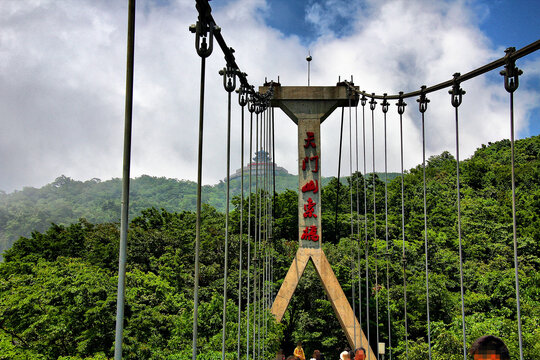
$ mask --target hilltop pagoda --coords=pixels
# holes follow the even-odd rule
[[[244,176],[249,176],[251,170],[251,175],[254,177],[257,173],[260,177],[266,173],[271,173],[275,167],[276,175],[280,175],[289,174],[285,168],[279,166],[272,161],[270,154],[266,151],[262,150],[256,152],[252,160],[248,165],[244,166],[243,170]],[[230,180],[241,177],[242,173],[242,169],[237,169],[235,173],[230,176]]]

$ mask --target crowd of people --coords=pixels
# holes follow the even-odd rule
[[[501,339],[492,335],[488,335],[477,338],[470,348],[469,353],[473,358],[475,360],[510,360],[510,355],[507,347]],[[362,346],[352,351],[347,348],[340,353],[340,360],[363,360],[367,359],[366,355],[366,351]],[[276,356],[275,360],[307,360],[301,342],[298,343],[292,355],[286,357],[282,349],[279,350]],[[319,350],[315,350],[309,360],[323,360],[324,356]]]

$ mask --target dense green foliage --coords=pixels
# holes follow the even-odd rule
[[[44,232],[52,223],[66,225],[77,222],[81,217],[92,223],[119,222],[121,202],[121,179],[102,181],[96,178],[86,181],[78,181],[62,175],[53,182],[38,189],[26,186],[23,190],[7,194],[0,190],[0,254],[9,248],[21,236],[28,237],[34,231]],[[194,211],[196,207],[196,182],[144,175],[131,180],[130,189],[130,219],[139,216],[143,210],[154,207],[172,212],[187,211]],[[219,184],[202,186],[202,202],[211,205],[219,211],[225,211],[226,193],[226,182],[221,181]],[[289,174],[279,173],[275,176],[276,192],[282,192],[288,189],[296,190],[298,186],[298,176]],[[231,196],[239,195],[241,191],[241,178],[231,179]],[[244,176],[244,193],[249,194],[249,176]],[[322,178],[322,186],[326,185],[331,178]],[[252,188],[255,189],[255,180],[252,178]],[[389,180],[397,175],[389,174]]]
[[[427,232],[424,231],[423,170],[421,166],[411,169],[403,178],[405,206],[404,239],[402,235],[401,176],[388,183],[388,234],[385,215],[385,185],[380,176],[356,174],[340,187],[334,178],[322,190],[323,248],[350,302],[354,291],[356,313],[361,305],[363,327],[366,332],[366,289],[369,293],[371,345],[375,346],[377,330],[381,341],[389,343],[388,318],[390,314],[393,358],[404,359],[407,345],[410,359],[427,359],[427,314],[424,240],[427,236],[429,276],[429,302],[432,354],[433,360],[462,359],[462,340],[456,174],[456,161],[449,152],[429,158],[426,169],[427,193]],[[116,299],[116,276],[119,230],[116,224],[82,219],[70,225],[55,225],[18,240],[4,255],[5,260],[0,265],[0,359],[106,359],[112,356]],[[493,334],[507,342],[513,360],[518,356],[512,215],[512,198],[509,141],[501,141],[478,149],[474,155],[460,164],[461,196],[461,233],[463,245],[464,298],[468,347],[480,335]],[[131,221],[128,243],[128,263],[124,354],[126,359],[190,359],[192,330],[195,215],[192,211],[160,210],[149,207]],[[524,350],[525,359],[540,359],[540,142],[539,136],[516,142],[516,198],[518,251]],[[269,320],[265,346],[267,359],[280,346],[290,353],[296,341],[303,340],[307,356],[317,347],[330,358],[336,358],[347,342],[313,267],[308,265],[281,325]],[[220,358],[223,291],[225,215],[208,204],[202,214],[199,338],[201,359]],[[277,291],[297,250],[297,193],[287,189],[276,196],[273,236],[265,247],[273,260],[273,292]],[[240,199],[236,196],[230,222],[229,266],[226,347],[232,359],[236,348],[240,238]],[[248,225],[251,235],[255,232],[254,223],[244,214],[241,326],[242,344],[245,344],[247,260],[246,252]],[[403,257],[406,261],[408,342],[405,342]],[[245,200],[244,207],[257,214],[259,195]],[[355,211],[351,216],[349,200],[352,190]],[[369,264],[368,283],[366,288],[366,258]],[[252,252],[258,242],[250,240]],[[336,225],[335,205],[336,196],[338,213]]]
[[[67,225],[77,222],[82,217],[93,223],[119,222],[121,201],[121,179],[102,181],[95,179],[83,182],[74,180],[65,176],[60,176],[54,182],[39,189],[26,187],[22,190],[7,194],[0,192],[0,253],[7,249],[21,236],[29,236],[34,231],[44,232],[52,223]],[[171,212],[185,211],[194,211],[196,207],[196,183],[191,181],[152,177],[144,175],[131,180],[130,191],[130,217],[135,218],[144,210],[151,207],[163,208]],[[222,212],[225,208],[225,182],[212,186],[204,186],[202,190],[203,202],[211,205]],[[297,176],[281,174],[276,177],[276,191],[297,188]],[[233,196],[240,193],[241,179],[232,179],[231,184],[231,192]],[[246,176],[245,186],[247,190],[248,181]]]

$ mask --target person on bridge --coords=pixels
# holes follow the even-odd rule
[[[503,341],[499,338],[492,335],[487,335],[479,338],[475,340],[470,349],[469,353],[473,356],[474,360],[510,360],[509,350]]]
[[[350,355],[349,351],[346,350],[344,351],[340,354],[340,360],[350,360]]]
[[[285,360],[285,355],[283,353],[283,349],[279,349],[279,350],[276,355],[275,360]]]
[[[293,354],[301,360],[306,360],[303,348],[302,347],[302,342],[298,342],[297,345],[297,346],[294,350]]]
[[[323,357],[320,351],[319,350],[315,350],[312,355],[312,358],[309,360],[323,360]]]
[[[366,358],[366,352],[364,348],[362,347],[355,349],[355,353],[354,360],[365,360]]]

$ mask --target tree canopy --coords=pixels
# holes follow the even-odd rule
[[[388,345],[391,334],[393,357],[404,360],[407,347],[410,359],[427,359],[427,316],[424,238],[428,240],[432,356],[434,360],[462,360],[461,311],[457,215],[456,160],[449,152],[429,158],[426,168],[427,233],[424,232],[423,169],[419,165],[404,174],[404,225],[401,210],[401,175],[387,183],[388,220],[385,216],[385,187],[380,174],[355,174],[338,185],[337,180],[330,180],[322,189],[323,248],[350,302],[354,301],[365,332],[369,326],[371,346],[375,349],[376,335]],[[0,265],[0,359],[107,359],[113,356],[119,227],[113,220],[100,221],[98,215],[117,211],[96,208],[95,213],[68,224],[53,224],[18,239],[4,254],[4,261]],[[193,304],[195,217],[193,210],[173,210],[141,204],[142,209],[131,219],[128,237],[128,259],[124,341],[124,358],[129,359],[191,359]],[[508,345],[513,360],[518,359],[509,144],[504,140],[479,148],[473,156],[460,164],[461,186],[461,231],[463,243],[464,300],[468,347],[478,336],[490,334],[501,337]],[[516,141],[517,235],[524,350],[526,359],[540,358],[540,161],[540,140],[539,136]],[[312,265],[308,265],[281,324],[277,324],[268,315],[263,346],[268,359],[280,347],[290,354],[296,341],[303,341],[307,356],[317,348],[328,357],[336,357],[348,344]],[[202,212],[200,269],[199,348],[200,359],[220,358],[223,292],[225,215],[213,205],[204,205]],[[241,344],[246,343],[247,243],[254,249],[257,244],[247,233],[255,234],[256,224],[247,215],[250,202],[253,215],[258,213],[259,199],[269,194],[263,193],[244,198],[243,235],[239,233],[240,197],[233,198],[230,228],[226,350],[228,358],[236,358],[238,299],[241,294]],[[294,257],[298,245],[297,212],[297,193],[292,190],[283,190],[275,196],[273,231],[267,248],[273,260],[272,293],[276,293]],[[84,184],[60,177],[47,190],[79,194]],[[78,204],[57,202],[54,211],[75,212]],[[404,325],[404,263],[407,288],[407,334]],[[239,270],[241,240],[243,268]],[[243,286],[239,295],[240,270]],[[135,191],[144,192],[142,182]],[[370,310],[369,325],[366,311],[368,305]],[[353,212],[349,209],[352,192]],[[103,184],[93,179],[94,187]]]

